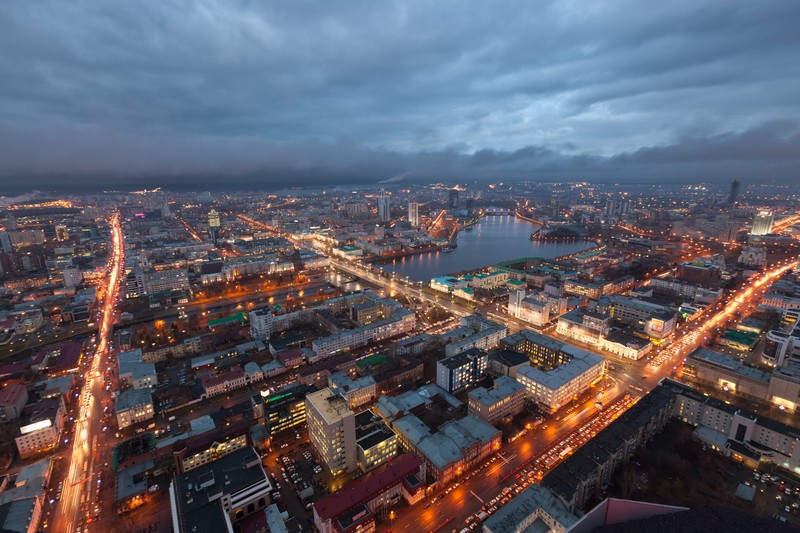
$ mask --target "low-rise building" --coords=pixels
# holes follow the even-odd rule
[[[500,448],[502,435],[500,431],[472,414],[461,419],[449,420],[433,431],[419,418],[411,413],[393,421],[392,426],[397,434],[399,447],[405,451],[413,451],[425,462],[427,472],[433,479],[445,483],[457,477],[475,466]]]
[[[572,360],[549,371],[543,371],[533,367],[525,367],[518,370],[516,380],[525,387],[527,397],[554,412],[580,394],[603,376],[605,371],[605,361],[601,356],[572,347]]]
[[[134,350],[119,352],[117,356],[119,372],[119,377],[121,384],[137,389],[152,388],[158,385],[158,379],[154,363],[142,362],[142,350],[138,348]]]
[[[204,389],[204,397],[210,398],[224,394],[247,386],[250,382],[246,373],[239,367],[235,367],[230,370],[216,375],[210,374],[206,375],[202,378],[202,382]]]
[[[340,490],[318,501],[313,504],[313,519],[316,530],[322,533],[368,533],[375,530],[376,517],[382,510],[403,500],[411,506],[424,498],[426,473],[425,464],[415,454],[407,453],[369,473],[347,484]]]
[[[338,371],[331,374],[328,379],[328,386],[335,392],[342,395],[347,399],[350,409],[355,409],[364,405],[372,401],[377,397],[376,392],[376,382],[373,376],[362,376],[352,380],[349,375],[343,372]]]
[[[24,459],[48,452],[55,448],[58,444],[66,415],[66,409],[61,395],[41,400],[24,408],[20,417],[20,424],[15,441],[20,457]]]
[[[115,408],[115,413],[119,428],[123,429],[136,424],[152,419],[154,416],[154,411],[152,395],[149,389],[128,389],[120,393],[116,399]]]
[[[570,510],[553,492],[542,486],[534,484],[517,495],[483,523],[483,533],[517,533],[539,531],[550,533],[565,533],[580,519],[580,515]]]
[[[0,390],[0,422],[5,422],[14,419],[19,418],[23,408],[26,404],[28,400],[28,395],[26,387],[22,383],[11,382]]]
[[[525,387],[510,377],[501,376],[496,379],[492,388],[488,389],[481,387],[468,392],[468,406],[469,412],[492,425],[496,425],[503,420],[514,416],[522,411],[524,405]]]
[[[272,486],[263,467],[259,456],[251,446],[231,453],[211,462],[185,473],[175,475],[170,485],[169,492],[173,531],[177,533],[192,533],[198,531],[233,532],[233,524],[254,513],[259,512],[269,505]]]
[[[609,332],[611,318],[605,315],[591,311],[578,308],[559,317],[556,330],[559,335],[581,342],[591,344],[597,343],[601,337],[605,337]]]
[[[507,376],[515,380],[517,371],[521,368],[530,364],[530,360],[528,356],[522,353],[516,351],[499,348],[489,352],[489,370],[492,374],[500,376]]]

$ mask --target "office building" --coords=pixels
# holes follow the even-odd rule
[[[734,206],[738,199],[740,191],[740,182],[737,180],[733,180],[730,186],[730,190],[727,202],[728,206]]]
[[[598,301],[597,310],[613,318],[617,321],[638,328],[651,340],[658,342],[670,336],[674,333],[677,323],[677,314],[670,308],[630,297],[618,295],[605,295]]]
[[[24,408],[21,414],[19,427],[15,441],[18,452],[21,458],[26,459],[53,450],[58,444],[66,416],[66,409],[62,395],[54,397],[43,399]]]
[[[531,330],[521,330],[515,334],[505,337],[501,342],[501,348],[528,355],[530,365],[545,369],[555,368],[570,361],[573,356],[574,347],[565,343]]]
[[[533,367],[523,367],[517,371],[516,380],[526,388],[526,397],[552,411],[556,411],[597,381],[601,379],[605,371],[605,360],[599,356],[572,346],[572,359],[550,371],[543,371]]]
[[[305,401],[306,395],[317,390],[312,387],[301,383],[296,383],[270,393],[263,391],[252,398],[253,407],[256,418],[263,422],[267,429],[270,439],[292,428],[298,428],[306,422],[306,414]]]
[[[457,208],[459,205],[459,190],[454,188],[448,191],[448,206],[451,208]]]
[[[559,317],[558,320],[556,330],[558,334],[582,342],[589,344],[594,344],[598,343],[600,338],[604,337],[608,334],[610,327],[611,317],[600,313],[580,308],[578,308]]]
[[[760,236],[769,235],[772,231],[774,220],[774,215],[772,211],[765,210],[760,212],[755,216],[750,234],[752,236]]]
[[[72,266],[63,269],[63,274],[64,286],[68,288],[74,288],[82,282],[82,273],[78,267]]]
[[[261,459],[251,446],[236,451],[185,473],[174,475],[169,488],[169,497],[173,531],[177,533],[193,533],[201,531],[209,531],[225,533],[234,533],[234,524],[246,517],[263,510],[270,502],[270,494],[272,486],[262,466]]]
[[[137,424],[152,419],[154,415],[154,411],[152,395],[149,389],[129,389],[121,392],[116,399],[115,408],[115,413],[117,420],[119,429],[124,429],[132,425]]]
[[[377,207],[378,217],[382,222],[386,222],[391,219],[390,204],[390,197],[386,194],[384,190],[382,190],[377,198]]]
[[[376,382],[374,377],[370,375],[351,379],[347,373],[339,371],[330,374],[328,381],[328,385],[334,392],[343,396],[348,402],[349,408],[354,409],[372,401],[377,397],[376,392]]]
[[[391,423],[397,435],[401,450],[414,452],[425,462],[427,471],[430,477],[442,483],[446,483],[473,468],[490,455],[500,449],[502,432],[473,414],[469,414],[463,418],[449,420],[434,430],[419,417],[413,414],[407,414]]]
[[[720,285],[722,272],[719,264],[706,260],[700,259],[698,260],[680,263],[678,266],[677,278],[688,283],[707,287],[716,287]]]
[[[452,393],[474,384],[485,376],[488,364],[488,353],[478,348],[472,348],[468,350],[446,358],[437,362],[436,381],[437,385],[447,392]]]
[[[508,334],[508,330],[506,326],[489,320],[478,314],[473,314],[461,319],[459,330],[465,332],[466,336],[454,342],[447,344],[445,348],[445,355],[449,357],[468,350],[472,348],[479,348],[483,350],[488,350],[495,347]]]
[[[510,377],[500,376],[495,381],[492,388],[488,389],[481,387],[468,392],[468,411],[491,425],[496,425],[505,419],[509,419],[521,412],[524,406],[524,401],[526,390],[524,386]]]
[[[408,207],[408,216],[409,224],[414,228],[418,228],[420,224],[419,213],[419,204],[416,202],[409,202]]]
[[[364,473],[368,472],[394,458],[397,452],[397,438],[395,433],[383,420],[380,416],[369,410],[365,410],[355,416],[357,456],[358,468]]]
[[[334,393],[330,388],[326,388],[306,396],[305,405],[309,439],[321,461],[326,465],[333,475],[345,472],[350,472],[356,469],[357,461],[355,422],[355,416],[348,406],[347,400],[340,395]]]

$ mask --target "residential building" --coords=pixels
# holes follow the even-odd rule
[[[419,213],[419,204],[416,202],[408,202],[408,220],[410,225],[414,228],[418,228],[420,224]]]
[[[384,190],[381,190],[380,194],[377,198],[377,210],[379,219],[383,222],[388,222],[391,218],[390,201],[390,197],[386,194]]]
[[[272,333],[273,314],[271,310],[267,308],[249,312],[251,336],[256,340],[268,340]]]

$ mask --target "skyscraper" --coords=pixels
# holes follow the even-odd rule
[[[381,192],[377,199],[377,204],[378,216],[380,220],[385,222],[390,220],[390,201],[389,196],[386,195],[384,190],[381,190]]]
[[[409,202],[408,207],[408,219],[411,226],[415,228],[419,227],[419,204],[416,202]]]
[[[219,214],[215,209],[211,209],[208,214],[208,219],[209,231],[213,240],[215,245],[217,242],[217,232],[220,225],[220,218]]]
[[[767,235],[771,233],[774,220],[774,214],[770,211],[761,211],[755,216],[750,234],[750,235],[757,236]]]
[[[733,180],[730,187],[730,192],[728,200],[728,204],[732,206],[736,204],[740,190],[740,182],[736,180]]]
[[[457,208],[459,204],[459,190],[454,188],[449,190],[449,207],[452,208]]]

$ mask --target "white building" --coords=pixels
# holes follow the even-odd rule
[[[605,360],[599,356],[571,346],[572,360],[546,372],[532,367],[522,367],[517,372],[517,381],[525,387],[527,392],[527,397],[553,411],[558,409],[573,399],[602,377],[605,371]]]
[[[41,400],[35,404],[27,406],[24,410],[20,422],[20,426],[15,441],[20,457],[24,459],[50,451],[57,446],[63,427],[66,410],[62,395]]]
[[[468,411],[490,424],[495,425],[504,419],[515,415],[521,412],[524,406],[524,401],[526,390],[522,384],[507,376],[501,376],[496,379],[492,388],[488,389],[481,387],[468,392]]]
[[[764,210],[766,211],[761,211],[755,216],[750,234],[753,236],[761,236],[771,234],[774,221],[774,215],[772,211]]]
[[[273,316],[270,309],[259,309],[259,310],[249,312],[251,336],[256,340],[268,340],[272,334],[273,324]]]
[[[385,193],[382,189],[380,194],[377,198],[377,206],[378,216],[380,220],[384,222],[389,221],[391,217],[390,210],[390,198]]]
[[[82,282],[82,273],[78,267],[72,266],[63,269],[64,286],[70,288],[74,287],[78,285]]]
[[[408,218],[410,225],[414,228],[418,228],[420,224],[419,221],[419,204],[416,202],[409,202],[408,207]]]

